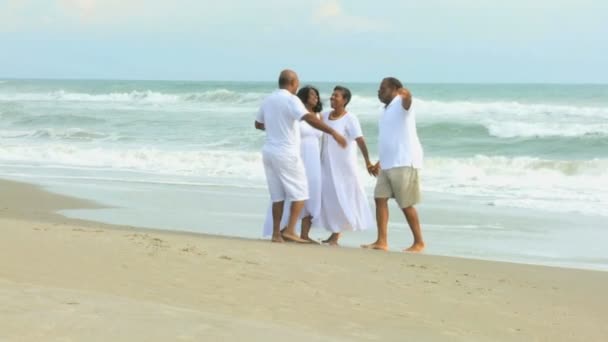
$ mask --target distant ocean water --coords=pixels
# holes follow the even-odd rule
[[[265,184],[260,153],[264,135],[253,129],[254,114],[262,98],[274,89],[274,83],[234,82],[107,81],[1,80],[0,85],[0,176],[44,182],[118,182],[126,184],[149,184],[197,187],[220,186],[263,191]],[[506,210],[520,209],[542,215],[583,215],[594,218],[593,228],[603,232],[608,228],[608,85],[510,85],[488,84],[407,84],[414,96],[419,132],[425,152],[425,165],[422,175],[424,192],[478,203],[481,209]],[[359,117],[372,155],[376,157],[377,119],[381,106],[376,96],[377,83],[345,83],[355,95],[348,109]],[[335,83],[312,83],[319,88],[326,107],[331,90]],[[366,185],[370,190],[374,182],[361,170]],[[608,266],[608,256],[600,253],[598,257]],[[434,202],[433,207],[441,208],[441,202]]]

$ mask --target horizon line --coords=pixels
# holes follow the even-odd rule
[[[61,78],[49,77],[38,77],[34,78],[24,77],[4,77],[0,76],[0,81],[14,80],[15,81],[123,81],[146,82],[196,82],[237,83],[241,82],[252,83],[275,83],[277,80],[251,80],[246,79],[242,80],[226,79],[159,79],[151,78],[147,79],[127,78],[95,78],[65,77]],[[473,85],[489,84],[498,85],[608,85],[608,82],[566,82],[562,81],[558,82],[544,81],[407,81],[408,84],[418,84]],[[370,81],[369,80],[345,81],[340,82],[344,83],[367,84],[380,82],[382,79]],[[318,80],[313,80],[300,83],[333,83],[341,81]]]

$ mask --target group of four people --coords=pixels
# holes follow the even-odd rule
[[[299,90],[299,78],[293,70],[283,70],[279,77],[279,88],[264,100],[255,119],[255,128],[267,131],[265,142],[262,152],[264,167],[272,203],[264,225],[264,234],[272,237],[273,242],[291,241],[305,243],[316,242],[308,236],[312,225],[328,229],[332,234],[323,242],[337,246],[341,231],[352,231],[368,229],[374,225],[371,211],[362,185],[357,173],[357,146],[363,156],[368,173],[378,178],[374,194],[376,206],[377,241],[361,247],[387,250],[388,198],[394,198],[402,209],[414,236],[414,242],[408,251],[422,251],[424,247],[418,216],[414,207],[420,200],[418,171],[422,163],[422,149],[417,135],[411,95],[397,79],[390,77],[383,80],[378,91],[378,98],[386,105],[379,123],[379,161],[374,164],[370,160],[360,124],[356,116],[346,110],[352,96],[348,88],[336,85],[330,98],[331,110],[323,111],[319,91],[310,85]],[[299,234],[296,229],[301,218],[301,228]]]

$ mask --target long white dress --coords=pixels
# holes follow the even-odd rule
[[[323,134],[322,132],[312,127],[306,121],[301,121],[300,125],[301,147],[301,155],[304,165],[307,177],[309,190],[309,198],[305,203],[304,209],[301,211],[300,219],[308,216],[312,216],[314,226],[319,218],[321,207],[321,173],[320,150],[320,139]],[[273,231],[272,223],[272,205],[269,206],[264,225],[264,237],[271,236]],[[281,222],[281,229],[286,226],[289,218],[291,203],[290,201],[285,201],[283,214]],[[298,221],[296,228],[299,233],[300,225]]]
[[[320,219],[317,225],[335,233],[346,230],[355,231],[373,228],[375,225],[370,206],[360,179],[357,172],[357,151],[358,147],[355,139],[363,136],[359,121],[353,114],[347,113],[339,119],[333,120],[328,119],[330,112],[323,113],[324,122],[341,134],[349,141],[346,149],[341,148],[327,133],[322,139],[321,156],[322,182],[322,205]]]

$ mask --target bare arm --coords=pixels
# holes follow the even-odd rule
[[[256,120],[255,123],[255,129],[261,130],[265,130],[265,126],[264,123],[261,123]]]
[[[344,148],[347,146],[347,142],[345,138],[319,119],[317,117],[315,114],[308,113],[302,117],[302,120],[306,121],[309,125],[315,128],[332,136],[340,146]]]
[[[370,161],[367,147],[365,141],[363,137],[359,137],[355,139],[360,150],[364,158],[369,175],[373,175],[373,174],[372,170],[374,165]]]
[[[399,94],[402,98],[402,105],[405,110],[409,110],[411,106],[412,102],[412,96],[409,90],[405,88],[401,88],[400,90],[399,88]]]

